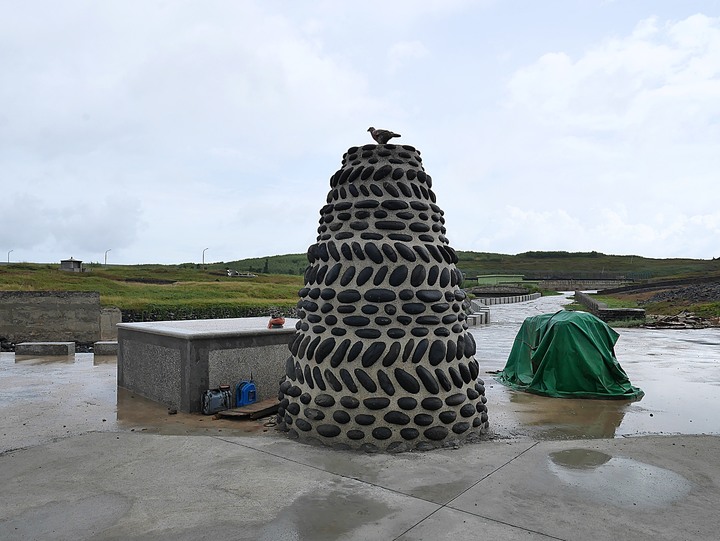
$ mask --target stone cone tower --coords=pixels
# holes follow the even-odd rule
[[[409,145],[371,145],[350,148],[343,157],[342,166],[331,178],[327,203],[320,211],[317,243],[308,248],[309,265],[305,273],[305,286],[299,293],[299,321],[286,364],[286,379],[280,384],[278,422],[290,437],[345,449],[397,452],[414,449],[423,450],[454,444],[477,436],[488,428],[485,390],[474,355],[477,347],[465,321],[469,303],[459,285],[462,276],[456,267],[457,257],[445,236],[443,212],[436,204],[431,177],[425,173],[419,151]]]

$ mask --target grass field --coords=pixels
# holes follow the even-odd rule
[[[188,313],[199,310],[230,310],[274,307],[293,308],[298,300],[297,293],[303,286],[302,274],[307,266],[305,254],[290,254],[228,262],[209,263],[203,266],[195,264],[165,265],[86,265],[86,273],[60,272],[58,264],[17,263],[0,265],[0,290],[39,291],[99,291],[102,306],[114,306],[124,310],[182,311]],[[637,280],[646,280],[701,276],[720,279],[720,259],[706,260],[682,259],[655,259],[636,256],[615,256],[592,252],[575,253],[561,252],[531,252],[515,255],[508,255],[460,251],[458,267],[468,276],[483,274],[519,274],[529,278],[609,278],[623,276]],[[611,306],[636,307],[642,299],[629,296],[614,296],[601,299]],[[682,309],[699,310],[710,316],[720,311],[720,302],[696,306],[688,303]],[[661,303],[656,306],[643,306],[650,313],[672,313],[675,306]],[[228,277],[226,268],[242,272],[257,273],[255,278]]]

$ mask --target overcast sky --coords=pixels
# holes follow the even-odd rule
[[[455,249],[513,254],[531,250],[595,251],[652,257],[720,258],[720,9],[717,0],[425,0],[305,1],[0,0],[0,260],[52,263],[69,257],[94,262],[114,264],[201,262],[213,262],[305,251],[316,240],[318,220],[333,175],[348,147],[371,143],[367,126],[389,128],[403,135],[399,142],[419,148],[447,221],[447,236]]]

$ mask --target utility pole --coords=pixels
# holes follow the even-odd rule
[[[111,249],[109,249],[105,251],[104,258],[104,266],[107,266],[107,255],[110,250],[111,252]]]
[[[209,249],[207,248],[205,248],[202,252],[202,263],[204,267],[205,261],[205,251]]]
[[[13,249],[12,249],[8,251],[7,256],[7,262],[9,265],[10,261],[10,253],[14,251]]]

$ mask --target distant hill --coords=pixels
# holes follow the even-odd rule
[[[528,279],[573,278],[579,279],[622,278],[638,281],[668,277],[679,277],[712,274],[720,274],[720,259],[705,260],[676,258],[664,259],[647,258],[635,255],[608,255],[598,252],[534,251],[513,255],[466,251],[458,251],[458,267],[468,278],[483,274],[522,274]],[[304,254],[288,254],[247,259],[212,265],[226,267],[243,272],[301,275],[309,262]]]

